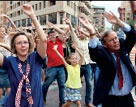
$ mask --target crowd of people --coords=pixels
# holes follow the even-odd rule
[[[134,107],[134,100],[131,94],[131,90],[136,86],[136,71],[129,58],[130,52],[135,45],[136,31],[133,27],[126,23],[122,21],[122,19],[117,17],[113,12],[104,12],[103,15],[108,22],[119,27],[125,37],[121,38],[118,37],[118,33],[112,30],[111,31],[107,31],[102,34],[98,32],[97,28],[84,17],[79,16],[78,19],[82,26],[76,26],[74,29],[70,20],[66,17],[63,18],[63,21],[68,25],[68,29],[62,29],[58,28],[54,23],[48,22],[49,30],[45,32],[36,17],[36,15],[31,5],[27,4],[23,4],[22,9],[25,14],[31,19],[34,26],[36,30],[30,29],[20,29],[16,27],[12,20],[8,16],[4,14],[0,15],[0,17],[4,17],[11,23],[11,27],[7,29],[2,26],[0,28],[0,95],[1,100],[4,92],[5,95],[2,106],[7,107],[46,107],[46,102],[49,102],[46,99],[50,85],[56,80],[58,85],[59,91],[59,107],[70,107],[72,102],[78,107],[82,107],[81,103],[82,97],[80,93],[80,88],[82,88],[82,79],[84,76],[85,84],[85,103],[87,107],[99,106],[104,107]],[[92,78],[94,78],[94,88],[92,85]]]

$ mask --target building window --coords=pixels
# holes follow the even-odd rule
[[[21,16],[23,14],[23,10],[21,10]]]
[[[11,19],[13,16],[13,14],[10,14]]]
[[[26,19],[22,19],[22,27],[26,27]]]
[[[31,19],[29,17],[27,20],[27,26],[31,26]]]
[[[32,6],[34,10],[34,5],[32,5]]]
[[[12,10],[12,6],[10,6],[10,10]]]
[[[39,4],[39,10],[41,10],[41,1]]]
[[[37,12],[37,4],[35,4],[35,9]]]
[[[68,13],[66,13],[66,16],[69,20],[70,18],[70,14]]]
[[[20,11],[17,11],[17,15],[20,15]]]
[[[74,28],[76,25],[76,17],[72,15],[71,18],[71,23]]]
[[[39,16],[40,20],[40,24],[42,25],[46,25],[46,15],[41,15],[43,16]]]
[[[54,0],[50,0],[50,6],[55,5],[56,5],[56,1]]]
[[[12,1],[10,1],[10,4],[12,4]]]
[[[43,1],[43,8],[46,8],[46,1]]]
[[[63,16],[63,12],[60,12],[60,24],[63,24],[63,20],[62,22]]]
[[[76,5],[74,1],[74,11],[76,11]]]
[[[11,23],[9,21],[6,26],[7,26],[8,29],[11,25]]]
[[[57,13],[51,13],[53,14],[49,14],[49,21],[53,23],[53,24],[57,24]]]
[[[67,1],[67,6],[70,6],[70,1]]]
[[[20,27],[20,20],[17,20],[17,27]]]
[[[17,2],[17,6],[20,6],[20,2]]]

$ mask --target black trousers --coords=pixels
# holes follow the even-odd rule
[[[134,107],[134,101],[132,97],[131,92],[130,94],[122,96],[118,96],[110,95],[106,96],[102,104],[102,107]]]

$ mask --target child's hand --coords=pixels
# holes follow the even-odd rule
[[[57,50],[58,46],[59,45],[54,45],[53,48],[53,50]]]
[[[75,43],[72,43],[71,46],[74,50],[76,47]]]
[[[63,20],[67,23],[65,24],[70,24],[72,22],[67,18],[63,18]]]

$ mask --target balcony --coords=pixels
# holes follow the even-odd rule
[[[83,2],[79,2],[79,5],[78,6],[89,15],[90,14],[90,10],[88,8]]]

